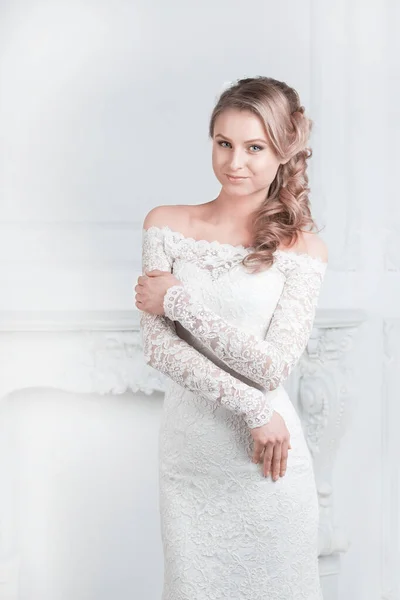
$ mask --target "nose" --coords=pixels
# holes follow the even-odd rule
[[[245,158],[243,154],[240,149],[236,149],[238,150],[232,152],[231,154],[231,158],[229,163],[229,167],[232,172],[240,171],[245,165]]]

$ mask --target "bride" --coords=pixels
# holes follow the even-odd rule
[[[327,266],[327,247],[318,234],[310,210],[307,164],[312,152],[307,146],[312,125],[295,90],[283,82],[267,77],[243,78],[222,93],[211,115],[209,131],[212,142],[212,167],[222,187],[217,198],[199,205],[157,206],[144,219],[142,250],[143,275],[138,278],[135,299],[140,315],[143,350],[147,363],[168,377],[159,437],[159,466],[161,530],[165,565],[163,600],[207,600],[227,598],[249,600],[321,600],[317,549],[319,508],[312,463],[299,418],[283,384],[305,350],[313,326],[318,299]]]

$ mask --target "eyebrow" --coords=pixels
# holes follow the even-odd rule
[[[267,144],[267,141],[261,138],[257,138],[257,139],[248,140],[243,143],[248,143],[253,142],[260,141],[266,144]],[[224,134],[219,133],[214,137],[221,137],[229,141],[231,141],[228,137],[223,135]]]

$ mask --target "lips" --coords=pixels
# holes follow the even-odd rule
[[[234,176],[229,174],[225,174],[229,177],[233,179],[244,179],[247,177],[239,176]]]

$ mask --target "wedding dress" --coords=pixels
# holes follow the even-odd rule
[[[317,545],[319,510],[312,460],[296,410],[282,384],[304,351],[312,329],[319,293],[327,265],[322,259],[293,251],[276,250],[272,267],[256,274],[247,271],[240,261],[253,249],[215,241],[195,240],[169,228],[152,226],[142,231],[142,271],[157,269],[172,272],[182,284],[170,287],[164,298],[165,317],[141,311],[140,323],[144,356],[147,363],[168,377],[159,437],[159,478],[161,533],[164,552],[164,584],[162,600],[322,600],[318,569]],[[290,448],[286,474],[275,482],[262,474],[263,464],[252,463],[253,443],[250,429],[266,423],[274,409],[281,414],[290,433]]]

